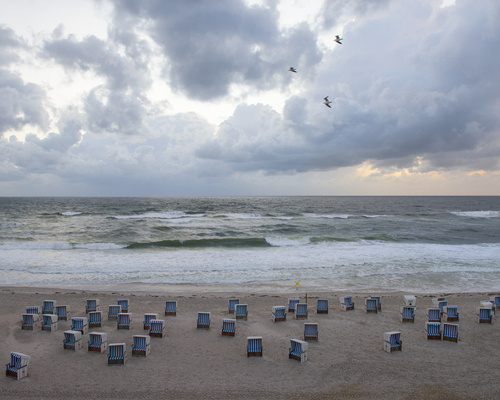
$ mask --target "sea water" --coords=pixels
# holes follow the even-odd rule
[[[111,285],[123,283],[256,285],[275,283],[277,287],[292,288],[299,280],[301,287],[338,290],[399,290],[417,292],[435,292],[500,291],[500,197],[310,197],[70,198],[0,198],[0,283],[6,285]]]

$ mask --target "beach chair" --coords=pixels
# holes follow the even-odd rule
[[[438,298],[434,298],[433,297],[432,302],[435,307],[437,307],[439,302],[444,301],[446,301],[446,298],[444,297],[436,297]]]
[[[490,298],[490,302],[495,305],[494,306],[493,311],[496,312],[496,308],[500,307],[500,295],[495,295],[497,296],[491,296]]]
[[[341,311],[345,311],[354,310],[355,306],[353,300],[352,302],[352,297],[351,295],[347,295],[340,298],[341,307]]]
[[[304,323],[304,340],[307,341],[311,340],[313,341],[317,341],[318,339],[318,324],[316,323]]]
[[[429,308],[428,311],[428,322],[441,322],[441,312],[439,308]]]
[[[376,300],[377,308],[378,311],[381,311],[381,296],[371,296],[369,297]]]
[[[222,333],[220,333],[224,336],[235,336],[236,319],[228,319],[224,318],[223,320],[222,329]]]
[[[262,356],[263,352],[263,344],[262,337],[260,336],[249,336],[251,337],[247,337],[247,357],[254,356]]]
[[[74,331],[79,331],[83,334],[86,334],[88,331],[88,318],[86,317],[72,317],[71,320],[71,327],[70,329]]]
[[[22,314],[22,319],[21,326],[22,330],[31,330],[38,329],[39,325],[39,315],[37,314]]]
[[[68,305],[57,305],[55,309],[55,313],[58,317],[58,320],[68,320],[70,313],[70,306]]]
[[[416,297],[413,295],[404,295],[403,298],[403,305],[408,306],[416,306]]]
[[[307,319],[308,317],[308,310],[307,303],[298,303],[296,304],[295,319]]]
[[[402,306],[401,309],[401,322],[411,322],[413,323],[415,319],[415,307],[413,306]]]
[[[317,302],[317,314],[328,314],[329,308],[329,301],[326,299],[318,299]]]
[[[376,313],[378,312],[377,301],[376,299],[370,297],[365,299],[365,309],[366,313]]]
[[[235,312],[235,306],[240,303],[238,298],[231,298],[233,299],[229,299],[228,306],[228,312],[231,314]]]
[[[39,315],[40,313],[40,307],[38,306],[26,306],[25,311],[26,314],[35,314]]]
[[[166,301],[165,306],[165,313],[163,313],[167,316],[176,316],[177,308],[177,301],[172,301],[168,300],[170,301]]]
[[[124,313],[128,313],[129,311],[129,300],[127,299],[118,299],[117,302],[117,304],[121,306],[121,312]]]
[[[143,328],[144,330],[148,330],[149,332],[150,326],[150,321],[158,319],[158,314],[156,313],[145,313],[144,315]]]
[[[125,364],[126,352],[126,344],[124,343],[111,343],[108,347],[108,360],[107,362],[108,366],[111,365],[123,365]]]
[[[444,322],[452,322],[459,321],[459,319],[458,306],[444,306],[443,309],[443,313],[442,317]]]
[[[395,351],[402,351],[402,345],[401,332],[396,331],[392,331],[390,332],[385,332],[384,335],[384,350],[387,352],[391,353]]]
[[[308,349],[308,343],[304,341],[297,339],[290,339],[289,358],[290,359],[292,359],[299,360],[301,363],[307,361]]]
[[[44,331],[50,331],[48,332],[56,331],[58,328],[58,318],[56,314],[45,314],[43,315],[42,316],[42,323],[41,330]]]
[[[133,335],[132,354],[132,356],[142,356],[146,357],[150,354],[151,350],[150,341],[150,336],[144,335]]]
[[[300,303],[300,299],[298,298],[289,298],[289,302],[288,309],[289,312],[295,312],[296,304]]]
[[[121,310],[121,306],[119,305],[109,305],[108,312],[108,320],[113,319],[117,319],[120,312],[122,312]]]
[[[73,350],[75,351],[82,348],[82,334],[80,331],[69,330],[65,331],[64,330],[63,348],[66,349]]]
[[[439,322],[426,322],[426,329],[425,327],[426,335],[426,339],[429,340],[441,340],[441,323]]]
[[[439,309],[441,314],[444,312],[444,306],[445,308],[448,304],[449,303],[445,300],[439,300],[435,302],[435,307]]]
[[[86,313],[88,313],[98,311],[100,310],[100,300],[98,299],[87,299],[86,302]]]
[[[107,343],[107,333],[99,332],[90,332],[89,335],[88,348],[88,352],[97,352],[102,353],[106,351],[108,346]]]
[[[477,318],[477,322],[480,323],[488,323],[492,324],[493,323],[493,319],[492,308],[490,307],[479,307],[478,309]]]
[[[286,306],[273,306],[272,311],[272,320],[275,322],[286,321]]]
[[[95,327],[101,327],[102,325],[102,313],[103,312],[99,311],[88,312],[89,326],[90,328]]]
[[[248,312],[248,308],[247,304],[238,304],[236,305],[235,306],[235,315],[236,319],[242,319],[247,320]]]
[[[28,365],[30,360],[30,356],[22,353],[14,352],[10,352],[10,363],[6,364],[6,376],[10,376],[15,378],[19,380],[27,376],[28,374]],[[16,395],[12,397],[17,397]]]
[[[460,327],[456,324],[443,323],[442,340],[447,341],[458,342],[458,327]]]
[[[210,327],[210,323],[211,313],[209,312],[198,312],[197,324],[197,328],[200,329],[209,329]]]
[[[57,301],[55,300],[44,300],[42,304],[42,314],[53,314],[55,310],[55,305],[56,307]]]
[[[165,327],[164,320],[158,319],[154,319],[150,321],[150,325],[149,336],[154,337],[158,337],[162,338],[164,336],[165,332]]]
[[[117,325],[117,329],[131,329],[132,317],[131,313],[126,313],[122,312],[118,314]]]

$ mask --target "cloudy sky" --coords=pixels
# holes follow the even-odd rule
[[[357,195],[500,195],[500,1],[494,0],[159,0],[0,0],[0,195]],[[344,37],[341,45],[334,42],[336,33]],[[323,97],[329,96],[332,108],[324,106]],[[287,71],[293,65],[298,73]]]

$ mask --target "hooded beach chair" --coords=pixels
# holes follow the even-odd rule
[[[300,303],[300,298],[289,298],[288,309],[289,312],[295,312],[296,306],[296,304]]]
[[[228,319],[224,318],[223,321],[221,334],[225,336],[235,336],[236,319]]]
[[[154,337],[158,337],[162,338],[164,336],[165,332],[165,327],[164,320],[158,319],[154,319],[150,321],[150,325],[149,336]]]
[[[317,302],[317,314],[328,314],[329,308],[329,301],[326,299],[318,299]]]
[[[79,331],[83,334],[86,334],[88,331],[88,318],[86,317],[74,317],[72,318],[71,319],[71,327],[70,329],[74,331]]]
[[[151,350],[150,341],[150,336],[144,335],[133,335],[132,354],[132,356],[142,356],[146,357],[150,354]]]
[[[121,306],[121,312],[124,313],[128,313],[129,311],[129,300],[127,299],[118,299],[117,302],[117,304]]]
[[[426,339],[429,340],[441,340],[441,323],[439,322],[426,322]]]
[[[73,350],[75,351],[82,348],[82,334],[80,331],[68,330],[69,331],[64,331],[63,348],[66,349]]]
[[[94,312],[89,312],[88,316],[89,322],[88,320],[89,326],[90,328],[95,327],[101,327],[102,325],[102,312],[100,311],[92,311]]]
[[[317,341],[318,339],[318,324],[316,323],[304,323],[304,340],[306,341],[313,340]]]
[[[58,318],[56,314],[46,314],[42,315],[42,328],[41,326],[42,331],[47,331],[51,332],[52,331],[56,331],[58,328]]]
[[[290,339],[289,358],[299,360],[301,363],[307,361],[308,349],[308,343],[304,341],[297,339]]]
[[[126,350],[126,344],[124,343],[111,343],[108,347],[108,366],[111,365],[121,365],[125,364]]]
[[[107,333],[99,332],[90,332],[89,334],[88,349],[89,353],[90,351],[102,353],[106,351],[108,346],[107,345]]]
[[[479,307],[478,309],[477,318],[477,322],[480,323],[488,323],[492,324],[493,322],[493,317],[492,308],[490,307]]]
[[[275,322],[286,321],[286,306],[273,306],[272,311],[272,320]]]
[[[494,296],[491,296],[490,299],[491,303],[495,304],[494,305],[493,311],[496,312],[496,308],[500,307],[500,296],[498,295]]]
[[[40,313],[40,307],[38,306],[26,306],[25,311],[26,314],[35,314],[39,315]]]
[[[27,376],[28,374],[28,365],[30,360],[30,356],[22,353],[14,352],[10,352],[10,363],[6,364],[6,376],[10,376],[15,378],[19,380]],[[16,395],[12,397],[17,397]]]
[[[98,311],[100,310],[100,300],[98,299],[87,299],[86,302],[86,313],[88,313]]]
[[[443,340],[447,341],[458,342],[458,330],[459,326],[456,324],[443,323],[442,338]]]
[[[446,300],[442,298],[440,299],[435,301],[434,303],[435,307],[439,309],[441,314],[442,313],[444,312],[444,306],[445,308],[448,304],[447,300]]]
[[[68,305],[57,305],[55,309],[55,313],[58,317],[58,320],[68,320],[70,313],[70,306]]]
[[[42,304],[42,314],[52,314],[54,313],[57,302],[56,300],[44,300]]]
[[[401,322],[411,322],[413,323],[415,319],[415,307],[413,306],[402,306],[401,309]]]
[[[166,301],[165,306],[165,313],[163,313],[167,316],[176,316],[177,308],[177,301],[173,301],[169,300],[170,301]]]
[[[262,337],[260,336],[249,336],[251,337],[247,337],[247,357],[254,356],[262,356],[263,352],[263,344]]]
[[[120,312],[122,312],[121,310],[121,306],[119,305],[109,305],[108,312],[108,320],[111,319],[117,319]]]
[[[122,312],[118,314],[117,325],[117,329],[131,329],[132,317],[131,313],[126,313]]]
[[[158,314],[156,313],[145,313],[144,315],[143,328],[144,330],[148,330],[149,332],[150,326],[150,321],[158,319]]]
[[[441,312],[439,308],[429,308],[428,311],[428,322],[441,322]]]
[[[396,331],[392,331],[390,332],[385,332],[384,335],[384,350],[390,353],[394,352],[395,351],[402,351],[402,345],[401,332]]]
[[[459,319],[458,306],[444,306],[443,309],[443,313],[442,317],[444,322],[452,322],[459,321]]]
[[[408,306],[416,306],[416,297],[413,295],[404,295],[403,298],[403,305]]]
[[[246,304],[238,304],[236,305],[235,306],[235,315],[236,319],[243,319],[247,320],[248,312],[248,305]]]
[[[307,303],[298,303],[297,305],[296,303],[295,319],[307,319],[308,317],[308,310]]]
[[[341,311],[345,311],[354,310],[354,308],[355,306],[351,295],[347,295],[340,298],[341,307]]]
[[[377,301],[376,299],[370,297],[365,299],[365,309],[366,313],[376,313],[378,312]]]
[[[200,329],[209,329],[210,327],[210,323],[211,313],[209,312],[198,312],[197,323],[197,328]]]
[[[235,312],[235,306],[240,303],[238,298],[231,298],[233,299],[229,299],[228,304],[228,312],[231,314]]]
[[[39,325],[39,315],[37,314],[22,314],[22,321],[21,326],[22,330],[31,330],[38,329]]]
[[[370,296],[371,299],[375,299],[376,300],[377,308],[378,311],[381,311],[381,296],[372,296],[374,295]]]

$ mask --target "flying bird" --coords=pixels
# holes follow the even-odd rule
[[[343,38],[342,38],[338,35],[336,35],[334,41],[338,43],[338,44],[342,44],[341,40],[343,40]]]
[[[329,100],[327,95],[324,99],[324,103],[327,107],[331,108],[330,104],[333,102]]]
[[[294,67],[290,67],[289,70],[291,72],[297,73],[297,71]]]

